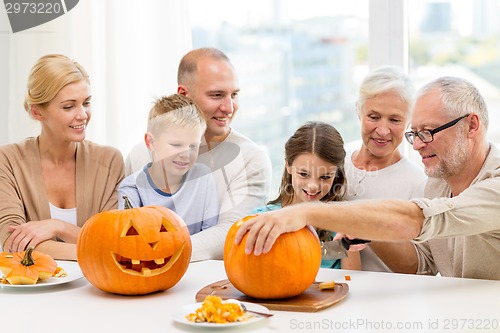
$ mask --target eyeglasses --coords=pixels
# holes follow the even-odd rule
[[[429,143],[433,141],[433,135],[441,131],[453,126],[458,123],[462,119],[467,117],[471,114],[468,114],[457,118],[447,123],[432,130],[426,130],[426,129],[418,131],[409,131],[404,133],[406,139],[410,144],[414,143],[416,137],[418,136],[423,143]]]

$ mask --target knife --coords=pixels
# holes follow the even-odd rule
[[[322,259],[330,260],[334,260],[343,258],[347,257],[347,255],[350,245],[362,244],[369,243],[370,240],[361,239],[357,238],[353,239],[350,239],[346,237],[341,238],[341,239],[323,242],[321,243],[322,255]]]

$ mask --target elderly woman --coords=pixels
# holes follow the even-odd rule
[[[124,175],[124,166],[123,159],[119,151],[110,147],[101,146],[85,140],[87,127],[91,118],[91,95],[89,78],[82,66],[63,55],[46,55],[39,59],[30,72],[24,106],[29,115],[41,124],[41,133],[36,137],[30,137],[19,143],[0,146],[0,243],[4,251],[17,252],[31,246],[58,259],[76,260],[76,243],[81,227],[89,217],[99,212],[117,208],[117,188]]]
[[[413,102],[415,88],[408,76],[397,67],[387,66],[375,69],[362,81],[356,106],[361,125],[361,133],[362,143],[360,149],[347,154],[345,164],[348,188],[346,200],[375,199],[398,199],[405,200],[418,197],[422,197],[426,179],[423,169],[403,156],[398,148],[403,140],[404,134],[410,119],[410,112]],[[378,258],[369,247],[361,252],[362,270],[381,271],[390,272],[389,268]]]

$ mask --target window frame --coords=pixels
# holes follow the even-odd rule
[[[409,41],[408,32],[409,20],[407,12],[407,0],[370,0],[369,5],[369,42],[368,46],[369,52],[369,69],[371,70],[382,65],[393,65],[402,67],[407,72],[409,68]]]

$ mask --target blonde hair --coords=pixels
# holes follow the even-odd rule
[[[201,128],[203,133],[206,129],[206,121],[204,115],[194,101],[184,95],[174,94],[173,95],[162,97],[156,100],[151,110],[150,110],[147,130],[154,135],[158,134],[165,127],[172,125],[176,125],[184,127],[197,127]]]
[[[30,114],[30,105],[39,105],[44,106],[50,102],[59,92],[66,85],[84,80],[89,82],[89,76],[83,67],[72,59],[60,54],[51,54],[43,56],[39,59],[32,68],[29,75],[27,85],[27,91],[24,102],[24,108]]]

